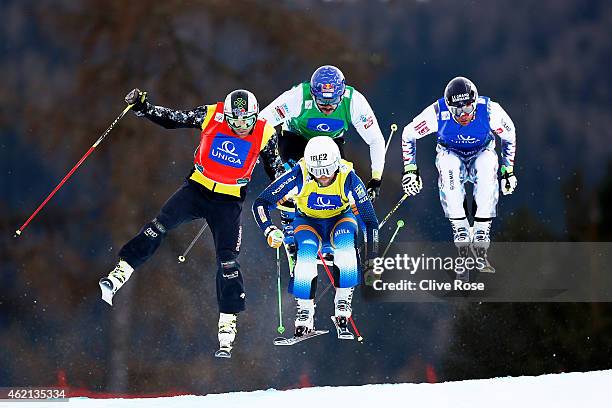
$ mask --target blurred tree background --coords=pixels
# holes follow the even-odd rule
[[[341,67],[348,81],[366,95],[387,137],[391,122],[402,127],[441,94],[448,79],[460,74],[473,79],[481,93],[501,103],[518,128],[517,172],[520,187],[513,196],[501,198],[494,228],[498,241],[611,241],[611,219],[606,209],[612,204],[612,148],[610,143],[612,72],[607,66],[612,54],[612,5],[604,0],[484,1],[219,1],[62,1],[6,0],[0,3],[0,106],[0,212],[0,385],[49,385],[65,379],[70,385],[94,391],[123,393],[212,392],[305,386],[444,380],[610,368],[611,308],[606,304],[378,304],[355,301],[355,319],[366,337],[365,344],[341,343],[329,336],[300,347],[277,349],[270,345],[277,326],[274,252],[268,249],[249,212],[252,199],[268,182],[262,169],[257,169],[243,213],[244,235],[241,257],[248,293],[248,310],[239,316],[239,338],[231,361],[215,361],[217,311],[214,288],[214,252],[209,234],[199,241],[184,265],[175,262],[202,224],[195,222],[173,231],[153,259],[138,270],[117,296],[112,310],[99,299],[98,279],[113,267],[118,249],[152,217],[189,171],[199,134],[189,130],[166,130],[129,114],[37,217],[18,241],[11,235],[123,108],[123,96],[135,86],[148,91],[153,103],[180,109],[220,101],[231,89],[246,88],[256,93],[262,107],[289,87],[308,78],[317,66],[330,63]],[[409,200],[398,214],[407,221],[404,240],[448,240],[451,234],[438,202],[434,158],[434,136],[419,141],[418,160],[426,186],[420,196]],[[401,196],[400,135],[395,136],[389,151],[378,215],[383,216]],[[363,178],[368,178],[367,148],[354,131],[346,149]],[[320,326],[331,312],[330,295],[317,308]],[[292,327],[293,303],[285,294],[285,325]],[[390,230],[383,230],[382,241],[389,239]]]

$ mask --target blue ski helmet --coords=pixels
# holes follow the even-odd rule
[[[311,93],[317,104],[324,105],[336,105],[340,103],[345,91],[345,79],[343,74],[336,66],[326,65],[318,68],[313,74],[310,81]]]

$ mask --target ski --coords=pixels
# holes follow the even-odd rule
[[[102,294],[102,299],[107,303],[112,306],[113,304],[113,297],[115,292],[113,289],[113,283],[107,278],[104,278],[100,279],[99,284]]]
[[[231,350],[226,348],[221,348],[215,352],[214,356],[218,358],[231,358]]]
[[[356,337],[349,331],[347,323],[348,321],[345,317],[345,321],[343,325],[339,325],[337,320],[335,316],[331,316],[331,319],[334,324],[336,328],[337,334],[338,339],[347,340],[352,340]]]
[[[279,346],[291,346],[303,341],[320,335],[327,334],[330,330],[314,330],[306,334],[299,337],[292,337],[288,338],[284,337],[278,337],[274,339],[274,345]]]

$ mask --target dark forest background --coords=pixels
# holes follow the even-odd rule
[[[319,385],[437,381],[611,368],[612,307],[608,304],[407,304],[355,302],[355,319],[365,338],[364,344],[340,342],[331,335],[294,348],[274,348],[271,343],[277,325],[274,251],[268,249],[250,214],[251,201],[269,180],[258,166],[243,213],[244,234],[241,260],[248,292],[248,311],[239,316],[239,334],[233,359],[226,361],[215,360],[217,312],[214,283],[215,260],[210,236],[205,234],[182,265],[176,261],[202,224],[197,221],[174,230],[151,261],[140,268],[116,297],[113,309],[101,301],[97,281],[115,265],[117,250],[151,218],[188,173],[198,138],[197,131],[164,129],[128,114],[17,240],[12,234],[125,106],[123,96],[135,86],[148,91],[152,103],[181,109],[222,100],[231,89],[246,88],[256,93],[262,107],[323,64],[339,65],[349,82],[368,97],[386,136],[392,122],[402,127],[440,95],[449,79],[460,74],[473,79],[481,94],[500,102],[516,123],[518,141],[516,173],[520,183],[514,195],[500,198],[494,239],[513,241],[611,241],[612,237],[612,155],[610,127],[612,102],[612,5],[606,0],[480,1],[235,1],[3,0],[0,11],[0,386],[68,384],[83,390],[118,393],[203,393]],[[450,230],[438,204],[433,136],[418,141],[418,159],[425,185],[422,194],[407,201],[397,215],[407,221],[400,240],[450,240]],[[390,147],[377,214],[383,217],[401,195],[400,134],[395,135]],[[354,131],[349,137],[347,155],[364,179],[369,178],[367,147]],[[317,308],[319,326],[324,326],[332,311],[330,295]],[[285,326],[292,327],[293,301],[285,294]],[[381,234],[384,243],[393,231],[386,229]]]

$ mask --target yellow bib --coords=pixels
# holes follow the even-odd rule
[[[352,163],[341,159],[339,171],[333,183],[326,187],[320,187],[314,178],[310,177],[303,158],[298,163],[302,171],[303,185],[302,189],[293,197],[298,211],[306,216],[314,218],[330,218],[338,215],[344,212],[350,205],[344,190],[344,186],[347,178],[353,167]]]

